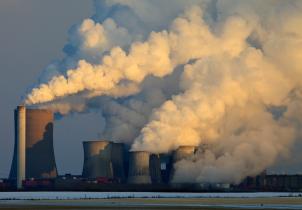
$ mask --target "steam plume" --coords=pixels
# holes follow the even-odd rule
[[[170,5],[169,1],[95,1],[96,15],[71,29],[69,43],[65,46],[66,58],[47,69],[47,75],[53,75],[44,80],[27,95],[26,103],[52,107],[59,112],[80,111],[101,107],[106,120],[105,137],[130,144],[133,150],[145,150],[156,153],[169,152],[182,145],[194,145],[209,144],[208,149],[176,164],[175,182],[196,181],[237,183],[247,176],[257,174],[273,164],[278,156],[288,154],[292,142],[300,137],[301,113],[301,105],[302,31],[302,3],[298,1],[175,1],[175,5]],[[172,8],[155,16],[151,11],[163,11],[167,6]]]

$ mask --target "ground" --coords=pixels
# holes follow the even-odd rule
[[[177,210],[186,209],[213,210],[218,209],[243,209],[247,210],[252,209],[302,209],[302,197],[273,197],[271,198],[141,198],[95,199],[65,200],[4,200],[0,201],[0,210],[6,210],[10,209],[21,210],[41,210],[61,210],[70,209],[74,210],[97,209],[105,210],[106,209],[111,210],[124,209],[135,210],[141,209],[145,210],[158,209],[160,210],[169,209]]]

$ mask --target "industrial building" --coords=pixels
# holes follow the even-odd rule
[[[205,183],[171,183],[174,173],[174,164],[181,160],[191,158],[196,152],[204,152],[204,146],[197,147],[189,145],[185,145],[181,146],[169,154],[153,154],[146,151],[129,151],[128,147],[122,143],[117,143],[106,140],[83,141],[84,159],[83,170],[81,175],[73,175],[69,174],[62,176],[58,175],[55,161],[53,145],[53,127],[54,116],[52,112],[48,110],[28,108],[24,106],[18,106],[14,112],[15,122],[15,143],[14,152],[9,179],[0,180],[0,190],[71,190],[126,191],[211,191],[253,191],[257,190],[276,191],[294,190],[298,191],[302,190],[302,175],[268,175],[264,172],[255,177],[247,177],[243,182],[238,185],[215,184]]]

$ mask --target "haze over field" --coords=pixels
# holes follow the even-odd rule
[[[182,145],[208,145],[188,160],[177,162],[174,181],[196,181],[238,183],[247,176],[256,175],[275,164],[278,159],[284,157],[291,157],[291,147],[301,140],[302,76],[302,22],[302,2],[287,0],[248,1],[230,0],[175,0],[172,5],[170,0],[143,1],[139,0],[115,0],[101,1],[95,0],[94,4],[95,14],[72,26],[68,34],[68,40],[63,49],[64,57],[49,64],[43,71],[38,81],[24,98],[27,104],[51,109],[60,114],[63,120],[77,113],[90,113],[101,112],[103,119],[99,123],[100,132],[99,137],[110,140],[127,143],[133,150],[144,150],[156,153],[170,152]]]

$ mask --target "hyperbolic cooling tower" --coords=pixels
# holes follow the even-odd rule
[[[83,142],[84,153],[84,157],[83,174],[82,172],[83,177],[90,178],[104,177],[111,178],[113,177],[113,172],[111,158],[111,146],[110,142],[106,141],[85,141],[87,142]]]
[[[53,121],[54,119],[53,114],[51,111],[39,109],[26,109],[23,105],[15,110],[15,146],[13,160],[11,169],[10,174],[11,179],[17,179],[17,171],[21,169],[19,167],[20,157],[25,158],[25,177],[28,178],[53,178],[57,176],[57,171],[54,154],[53,145]],[[20,136],[24,135],[24,128],[25,126],[25,148],[20,150]],[[23,128],[20,124],[20,116],[24,115],[25,111],[25,119],[23,122]],[[22,153],[25,149],[25,157]]]
[[[147,184],[151,183],[151,179],[149,171],[149,163],[150,153],[143,151],[136,151],[134,152],[130,152],[129,163],[129,168],[128,183],[137,184]]]

